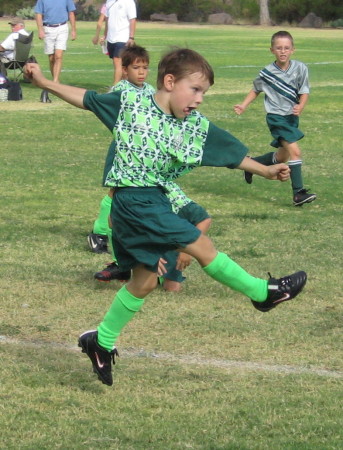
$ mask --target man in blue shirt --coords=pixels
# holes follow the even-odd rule
[[[75,12],[76,8],[73,0],[38,0],[35,7],[36,20],[38,31],[39,39],[44,39],[45,46],[44,51],[49,57],[50,70],[54,81],[58,83],[62,67],[63,53],[67,47],[67,42],[69,34],[68,20],[70,21],[71,27],[71,36],[72,40],[76,40],[76,27]],[[46,91],[43,91],[41,101],[46,102],[50,102]]]

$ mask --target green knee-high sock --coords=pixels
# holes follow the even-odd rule
[[[100,325],[98,327],[98,344],[102,347],[110,351],[112,350],[119,335],[124,326],[132,319],[136,312],[140,310],[145,300],[134,296],[123,286],[117,293],[113,301],[111,306]]]
[[[293,193],[294,194],[295,194],[300,190],[303,188],[302,171],[302,160],[290,160],[288,164],[291,170],[291,174],[290,174]]]
[[[253,277],[225,254],[219,252],[210,264],[204,267],[203,270],[214,279],[227,286],[246,295],[251,299],[255,301],[262,302],[266,300],[268,292],[268,282],[265,280]]]
[[[93,233],[103,235],[107,235],[109,230],[110,230],[108,222],[108,218],[110,214],[112,199],[110,196],[106,195],[102,200],[100,204],[100,208],[97,219],[95,221],[93,227]]]
[[[251,158],[254,160],[260,163],[261,164],[268,166],[275,164],[275,156],[274,158],[275,152],[268,152],[266,154]]]

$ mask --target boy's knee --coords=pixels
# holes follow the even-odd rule
[[[128,282],[127,286],[128,290],[136,297],[141,299],[144,298],[157,287],[157,277],[152,279],[146,280],[142,283],[136,283],[134,277]]]

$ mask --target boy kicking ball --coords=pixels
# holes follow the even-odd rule
[[[129,282],[118,291],[108,311],[96,330],[84,332],[79,338],[79,345],[91,360],[93,368],[102,382],[108,385],[113,385],[112,366],[116,352],[115,344],[122,330],[142,306],[145,298],[156,287],[159,258],[168,251],[177,249],[194,257],[206,274],[223,284],[251,299],[253,306],[263,312],[269,311],[280,304],[297,296],[304,287],[307,277],[305,272],[300,271],[279,279],[264,280],[250,275],[227,255],[216,250],[210,238],[193,225],[173,213],[170,203],[164,192],[164,188],[177,177],[199,166],[211,166],[237,168],[274,180],[286,181],[289,177],[289,167],[284,164],[266,166],[246,157],[247,148],[229,133],[217,127],[195,110],[203,102],[203,96],[214,82],[213,70],[206,60],[199,54],[189,49],[176,49],[163,56],[158,67],[157,90],[155,96],[145,97],[139,93],[125,91],[102,95],[83,89],[59,84],[46,80],[37,64],[26,65],[26,72],[36,86],[46,89],[74,106],[92,111],[113,133],[116,144],[116,151],[112,166],[106,177],[106,185],[116,188],[111,210],[114,246],[119,265],[125,270],[132,269],[132,276]]]

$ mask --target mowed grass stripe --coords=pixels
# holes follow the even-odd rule
[[[312,368],[284,365],[272,365],[249,361],[222,360],[218,359],[204,358],[196,357],[193,355],[175,355],[165,352],[161,353],[157,353],[140,349],[126,349],[124,348],[120,350],[120,357],[129,358],[144,358],[164,360],[177,363],[191,365],[208,366],[216,368],[231,370],[235,369],[239,370],[272,372],[285,374],[314,375],[322,377],[326,377],[343,378],[343,372],[312,367]],[[0,345],[5,344],[18,345],[22,347],[35,348],[39,349],[40,347],[55,349],[63,349],[67,351],[81,351],[78,346],[65,345],[54,342],[40,342],[21,341],[4,336],[0,336]]]

